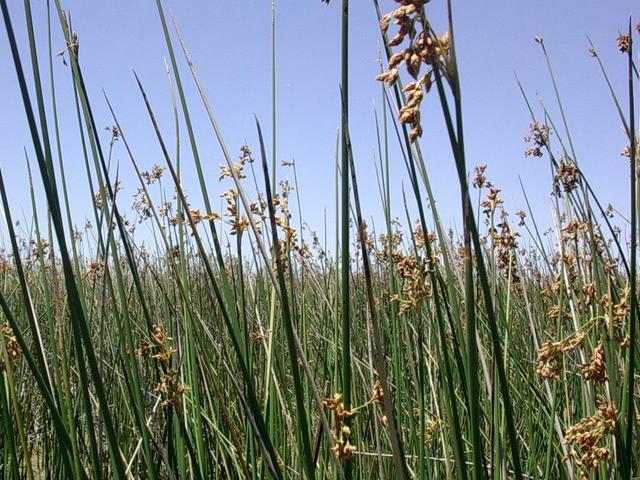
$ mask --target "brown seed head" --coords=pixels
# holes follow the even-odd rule
[[[621,34],[616,38],[617,45],[621,53],[626,53],[629,51],[631,44],[631,36],[628,34]]]

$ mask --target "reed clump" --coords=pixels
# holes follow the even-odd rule
[[[487,165],[468,164],[464,138],[465,124],[451,1],[404,0],[373,2],[384,47],[380,82],[381,109],[375,112],[380,204],[360,204],[358,174],[368,165],[353,151],[349,129],[349,1],[342,0],[342,57],[340,141],[336,145],[335,224],[305,218],[306,199],[297,179],[309,173],[295,160],[277,162],[275,123],[269,159],[260,122],[232,155],[179,28],[168,23],[161,0],[155,2],[168,57],[165,66],[174,130],[163,131],[141,77],[132,77],[132,97],[146,116],[162,157],[150,160],[137,154],[136,141],[112,100],[88,94],[78,40],[60,0],[46,4],[49,45],[61,34],[67,47],[57,54],[36,42],[31,1],[21,6],[1,0],[2,21],[26,116],[29,207],[27,226],[13,220],[20,210],[2,176],[16,159],[0,161],[0,197],[5,223],[0,231],[0,377],[0,470],[2,478],[147,478],[151,479],[266,478],[413,479],[635,478],[638,473],[637,273],[638,135],[636,123],[638,68],[634,44],[640,37],[640,25],[631,25],[610,46],[625,56],[629,85],[615,88],[594,45],[589,52],[603,76],[625,136],[622,168],[629,168],[629,206],[606,205],[592,189],[576,151],[545,40],[535,39],[547,64],[559,117],[542,103],[535,109],[521,84],[524,108],[530,113],[521,159],[549,166],[548,190],[552,214],[550,220],[537,219],[525,191],[523,206],[510,205]],[[422,113],[427,106],[442,109],[462,212],[458,231],[440,217],[421,143],[429,141]],[[209,165],[200,151],[202,129],[193,127],[192,110],[202,108],[221,150],[222,164]],[[73,161],[59,135],[61,125],[76,130],[82,162]],[[83,167],[88,197],[73,193],[65,172]],[[11,22],[20,13],[27,20],[27,40],[17,38]],[[445,27],[435,29],[430,12],[437,8],[447,13]],[[76,118],[58,118],[58,102],[70,102]],[[96,118],[95,104],[107,105],[109,118]],[[56,77],[58,57],[63,56],[65,78]],[[73,96],[56,96],[65,80]],[[85,219],[78,212],[80,203],[89,211]],[[403,198],[391,195],[403,183]]]

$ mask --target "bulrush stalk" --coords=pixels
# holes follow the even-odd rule
[[[624,441],[624,448],[627,454],[622,466],[624,478],[632,479],[634,455],[633,438],[634,425],[636,421],[634,414],[635,406],[634,399],[636,387],[635,372],[637,333],[637,317],[638,313],[637,296],[637,251],[638,229],[637,223],[638,189],[638,175],[637,140],[635,126],[634,70],[632,24],[630,18],[627,37],[628,41],[627,52],[628,58],[628,85],[629,107],[629,128],[630,194],[631,225],[630,238],[630,290],[629,321],[629,345],[627,374],[625,379],[626,403],[626,431]]]
[[[341,310],[342,370],[342,392],[345,410],[351,410],[351,387],[352,377],[351,370],[352,354],[351,350],[350,283],[351,272],[350,267],[350,250],[349,201],[349,167],[347,143],[347,134],[344,127],[348,125],[349,101],[349,0],[342,0],[341,12],[341,80],[342,102],[341,115],[342,119],[341,144],[341,210],[341,301],[340,306]],[[352,475],[352,463],[348,461],[345,466],[345,477],[350,480]],[[348,417],[345,422],[345,427],[350,428],[351,422]]]

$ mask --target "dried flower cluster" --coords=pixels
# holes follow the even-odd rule
[[[104,262],[100,260],[95,260],[97,261],[90,262],[88,265],[84,275],[88,279],[92,282],[94,282],[102,278],[104,269]]]
[[[338,457],[348,461],[352,459],[356,447],[350,443],[351,430],[348,426],[344,425],[344,420],[354,418],[357,414],[357,410],[345,410],[341,394],[337,393],[332,397],[323,400],[323,404],[333,413],[335,444],[332,449],[334,454]]]
[[[631,157],[631,147],[628,145],[624,147],[624,148],[620,154],[620,155],[624,157],[629,158]],[[636,146],[637,144],[636,150],[636,154],[635,156],[636,160],[640,159],[640,138],[636,139]]]
[[[597,412],[592,416],[581,419],[578,423],[568,428],[565,434],[565,443],[573,446],[567,457],[573,458],[577,465],[582,468],[580,478],[585,480],[589,478],[589,470],[594,470],[599,468],[601,462],[610,460],[611,456],[610,452],[606,445],[606,437],[614,433],[616,428],[616,412],[614,406],[610,403],[606,403],[602,397],[597,399]]]
[[[115,125],[110,127],[108,125],[105,129],[105,130],[110,132],[111,134],[110,145],[112,145],[116,142],[118,141],[121,136],[121,134],[120,129],[116,126]]]
[[[145,190],[141,187],[139,187],[134,195],[134,202],[132,207],[137,214],[137,219],[138,223],[141,223],[153,216],[153,212],[150,199]]]
[[[22,351],[15,338],[13,331],[8,323],[3,323],[1,329],[2,327],[2,333],[8,358],[10,363],[16,362],[19,358],[22,352]],[[4,362],[1,358],[0,361],[0,370],[4,370],[5,367]]]
[[[190,225],[189,217],[194,226],[198,224],[205,221],[214,221],[220,219],[220,215],[215,212],[211,212],[207,214],[203,213],[200,209],[196,208],[189,208],[187,217],[182,223],[188,226]],[[180,218],[177,214],[169,219],[169,223],[174,226],[180,222]],[[169,209],[165,208],[164,212],[169,212]]]
[[[253,163],[254,159],[253,159],[251,151],[247,145],[243,145],[240,150],[241,150],[241,154],[238,162],[233,164],[229,167],[228,165],[220,164],[220,168],[221,172],[219,178],[220,181],[226,177],[233,177],[233,172],[238,179],[246,178],[244,171],[245,166],[250,163]]]
[[[606,313],[605,317],[615,333],[620,333],[623,325],[624,319],[628,317],[630,313],[630,304],[629,299],[630,289],[628,284],[627,284],[617,302],[611,300],[609,294],[602,295],[601,303]]]
[[[141,173],[142,177],[148,185],[150,185],[160,180],[166,168],[155,163],[150,171],[146,171]]]
[[[424,440],[426,444],[427,443],[434,439],[440,425],[440,422],[438,418],[428,418],[425,423],[425,436]]]
[[[563,240],[569,241],[573,243],[578,242],[582,235],[586,234],[589,230],[590,224],[584,221],[572,220],[563,227],[561,229]]]
[[[77,32],[72,31],[70,35],[70,40],[65,42],[66,44],[65,48],[58,52],[58,56],[62,57],[63,64],[66,66],[67,64],[64,54],[69,50],[77,60],[78,56],[79,50],[79,38]]]
[[[257,330],[250,333],[251,340],[257,343],[260,343],[267,339],[267,334],[262,332],[262,331]]]
[[[163,399],[162,404],[165,406],[172,406],[178,404],[183,395],[188,392],[189,387],[179,381],[178,375],[175,370],[169,370],[163,374],[161,382],[156,386],[155,391],[161,395]]]
[[[104,205],[104,201],[105,195],[104,197],[103,192],[98,192],[94,194],[94,198],[93,201],[96,208],[100,208]]]
[[[593,349],[590,362],[586,364],[581,364],[577,366],[586,380],[590,380],[596,384],[603,384],[606,380],[606,370],[604,348],[602,344],[600,344]]]
[[[139,350],[139,354],[144,355],[144,354],[151,355],[151,358],[161,363],[165,369],[169,366],[171,358],[176,351],[170,344],[173,339],[167,335],[163,327],[159,325],[154,325],[152,328],[152,338],[153,346],[149,345],[149,348],[145,351],[144,349]]]
[[[542,125],[537,122],[533,122],[530,126],[530,133],[524,137],[525,142],[533,144],[525,150],[525,157],[533,156],[536,157],[542,157],[543,154],[542,149],[548,147],[549,136],[551,132],[550,127],[546,125]]]
[[[425,233],[423,228],[420,222],[418,222],[413,232],[414,237],[417,249],[423,249],[427,243],[432,246],[432,254],[436,256],[435,247],[435,243],[437,238],[435,232],[427,232],[425,237]],[[434,262],[437,260],[433,257],[430,262]]]
[[[571,338],[560,341],[547,341],[542,345],[538,351],[538,355],[536,373],[542,377],[559,380],[562,369],[563,361],[563,354],[571,352],[581,345],[586,335],[584,333],[580,333]]]
[[[227,190],[220,195],[226,202],[227,206],[224,216],[227,218],[226,223],[231,226],[230,235],[237,235],[241,236],[249,227],[253,223],[251,219],[241,213],[238,206],[239,192],[233,187]],[[241,153],[239,157],[239,161],[230,168],[224,165],[220,165],[221,173],[219,179],[222,180],[226,177],[231,177],[236,176],[238,180],[245,179],[244,168],[249,164],[254,162],[250,148],[244,144],[240,149]],[[266,217],[264,212],[266,205],[261,201],[252,202],[249,206],[250,213],[255,219],[254,223],[258,231],[261,232],[261,223]]]
[[[384,390],[380,381],[376,381],[374,384],[373,389],[373,394],[371,398],[368,403],[374,403],[381,404],[383,403],[384,395]]]
[[[553,195],[560,195],[561,189],[566,193],[571,193],[577,186],[579,178],[579,170],[575,163],[568,159],[562,159],[559,163],[553,181],[554,186]]]
[[[487,194],[486,199],[481,202],[481,207],[483,208],[483,212],[488,216],[493,215],[499,206],[503,205],[503,201],[499,195],[501,189],[485,181],[485,185],[489,187],[489,190]]]
[[[631,36],[628,34],[622,34],[617,37],[616,41],[619,49],[621,53],[626,53],[629,51],[631,43]]]
[[[485,176],[485,172],[488,165],[480,165],[474,167],[474,177],[472,185],[475,189],[476,188],[480,189],[487,186],[487,177]]]
[[[493,240],[496,251],[496,265],[499,269],[509,271],[515,283],[519,283],[516,265],[516,258],[515,253],[518,247],[517,240],[519,234],[512,229],[506,219],[507,215],[505,211],[503,214],[503,221],[497,225],[499,230],[493,233]]]
[[[406,85],[403,90],[407,95],[407,101],[398,114],[401,123],[411,125],[410,141],[413,142],[424,133],[420,121],[420,106],[425,94],[430,92],[433,82],[433,69],[437,68],[445,78],[449,77],[447,66],[451,42],[448,32],[440,36],[435,34],[425,16],[423,7],[429,0],[395,0],[401,6],[381,17],[380,26],[383,33],[387,34],[391,21],[398,27],[397,33],[387,41],[389,47],[398,47],[407,40],[409,45],[389,57],[388,70],[378,75],[377,80],[383,81],[389,85],[394,85],[400,76],[399,67],[404,64],[406,71],[414,80]],[[420,77],[420,73],[423,63],[427,68],[426,73]]]
[[[293,189],[289,182],[284,180],[279,183],[281,189],[280,194],[276,194],[273,200],[274,205],[280,213],[275,216],[276,225],[281,229],[285,236],[285,239],[288,246],[297,243],[297,236],[296,229],[292,227],[290,222],[291,218],[291,213],[289,209],[289,197]]]
[[[394,265],[396,274],[402,282],[402,286],[401,290],[402,296],[398,295],[394,295],[390,297],[391,301],[400,303],[399,315],[404,315],[413,310],[419,310],[423,302],[432,296],[432,291],[431,285],[428,279],[428,263],[415,255],[399,255],[394,258]]]
[[[227,202],[227,208],[224,214],[229,219],[228,222],[231,227],[230,233],[233,235],[241,235],[249,227],[250,223],[249,219],[239,213],[238,204],[238,198],[239,194],[235,188],[230,188],[221,194],[221,197]]]
[[[151,341],[144,339],[140,340],[140,346],[136,351],[136,355],[147,358],[149,357],[159,363],[163,373],[161,380],[155,387],[155,392],[162,396],[162,406],[168,406],[176,405],[184,394],[189,390],[188,386],[179,381],[179,377],[176,370],[170,368],[171,359],[177,351],[170,345],[173,339],[167,335],[164,329],[161,325],[153,325],[151,335]]]
[[[33,261],[38,260],[47,256],[50,250],[50,246],[49,242],[44,240],[38,241],[32,240],[30,243],[31,249],[31,253],[28,260]]]

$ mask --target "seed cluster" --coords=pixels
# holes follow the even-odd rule
[[[168,406],[176,405],[184,395],[189,391],[189,387],[180,381],[179,375],[176,369],[170,368],[172,356],[178,351],[170,345],[173,339],[167,335],[165,329],[160,325],[152,325],[151,341],[143,338],[140,342],[140,347],[136,350],[136,354],[140,357],[149,357],[157,362],[160,366],[162,371],[162,375],[154,390],[162,397],[162,406]]]
[[[554,178],[554,189],[552,193],[556,196],[560,194],[561,187],[565,193],[571,193],[577,186],[579,178],[579,170],[575,163],[569,159],[561,159],[557,168]]]
[[[567,456],[574,459],[577,465],[582,468],[580,478],[584,480],[589,479],[589,470],[595,470],[599,468],[601,462],[610,460],[611,454],[606,444],[606,437],[614,433],[616,428],[616,410],[612,404],[599,397],[597,403],[597,412],[592,416],[584,418],[574,425],[568,428],[565,435],[565,442],[573,447]]]
[[[22,351],[16,340],[16,338],[13,333],[13,331],[8,323],[4,323],[1,327],[8,358],[10,363],[15,363],[19,358],[22,352]],[[1,358],[0,361],[0,370],[4,370],[5,367],[4,362]]]
[[[373,239],[368,242],[372,251],[379,262],[392,265],[395,273],[400,282],[400,290],[396,293],[389,295],[389,301],[400,305],[399,315],[403,316],[412,311],[419,311],[424,302],[432,297],[432,286],[429,280],[430,270],[437,261],[435,242],[436,238],[433,233],[428,233],[425,240],[422,226],[419,222],[414,229],[413,236],[416,247],[421,250],[425,245],[425,241],[430,243],[432,251],[432,258],[428,258],[415,252],[404,254],[399,248],[402,241],[402,234],[398,231],[389,236],[385,234],[379,236],[380,248],[375,248]]]
[[[556,380],[560,380],[560,373],[562,372],[563,360],[563,354],[572,352],[582,344],[586,335],[584,333],[580,333],[571,338],[560,341],[546,341],[538,351],[538,355],[536,373],[542,377]]]
[[[434,33],[424,13],[424,5],[430,0],[395,0],[400,6],[382,17],[380,23],[381,30],[386,35],[392,21],[398,28],[397,33],[387,41],[387,46],[391,48],[399,46],[408,40],[408,46],[390,56],[387,70],[376,77],[378,81],[382,81],[393,87],[400,77],[399,68],[403,63],[406,71],[414,79],[402,89],[407,95],[406,103],[399,111],[399,121],[412,127],[409,136],[411,142],[422,136],[423,131],[420,120],[420,106],[425,94],[430,92],[433,82],[434,68],[445,78],[449,78],[448,65],[448,60],[451,41],[448,33],[439,36]],[[424,64],[428,70],[420,77],[420,71]]]
[[[596,384],[603,384],[606,380],[606,370],[604,348],[602,344],[600,344],[593,349],[591,358],[589,363],[577,365],[579,369],[586,380],[590,380]]]
[[[628,34],[621,34],[617,39],[617,44],[619,49],[621,53],[626,53],[629,51],[631,43],[631,36]]]
[[[525,142],[533,144],[525,150],[525,157],[533,156],[536,157],[542,157],[543,153],[542,149],[548,147],[549,138],[551,131],[549,126],[540,124],[537,122],[532,122],[530,126],[530,133],[524,137]]]
[[[323,404],[333,413],[333,424],[334,428],[335,444],[332,450],[337,457],[347,461],[351,460],[356,449],[356,447],[350,443],[351,430],[348,426],[344,425],[344,420],[354,418],[357,414],[357,410],[349,410],[345,409],[341,394],[337,393],[332,397],[323,400]]]
[[[174,370],[169,370],[163,374],[161,382],[156,386],[155,391],[162,396],[163,400],[162,402],[163,406],[172,406],[178,404],[183,395],[189,391],[189,387],[181,382],[180,381],[178,373]]]

